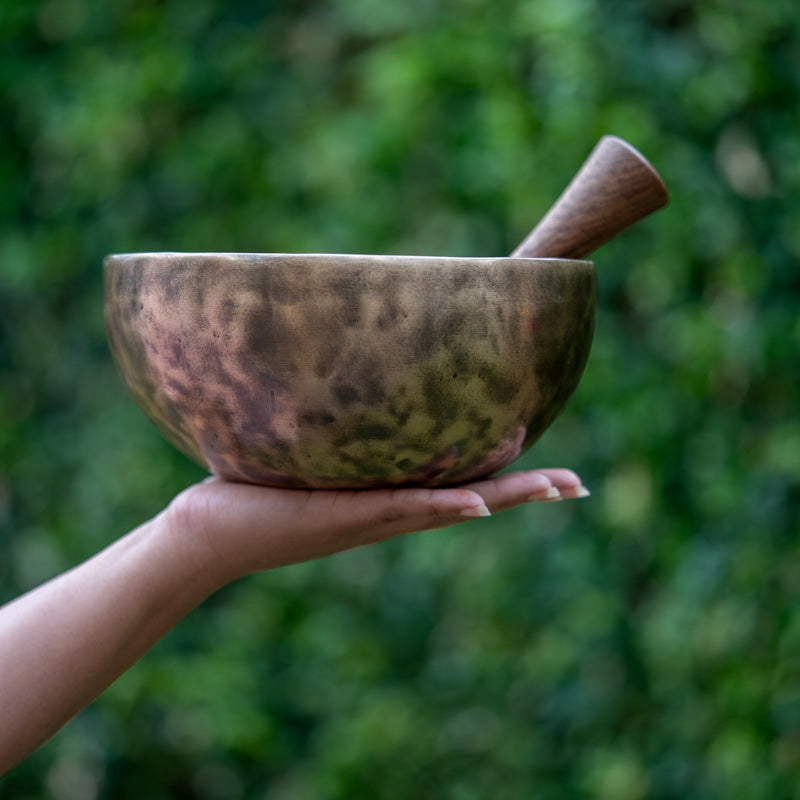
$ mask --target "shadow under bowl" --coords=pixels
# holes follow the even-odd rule
[[[111,352],[131,395],[160,432],[190,458],[223,478],[273,486],[305,488],[360,488],[455,485],[487,476],[507,466],[532,444],[554,420],[579,382],[591,348],[597,304],[595,271],[592,262],[560,259],[472,258],[314,254],[146,253],[107,256],[104,263],[104,316]]]

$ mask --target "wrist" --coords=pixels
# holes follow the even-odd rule
[[[154,534],[180,566],[186,577],[209,595],[247,573],[225,549],[226,537],[219,535],[220,524],[215,523],[216,516],[215,509],[204,503],[202,497],[195,496],[194,486],[178,494],[165,509],[148,523],[153,526]]]

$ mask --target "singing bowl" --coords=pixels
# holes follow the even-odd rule
[[[456,485],[486,476],[506,467],[533,443],[554,420],[578,384],[590,351],[596,312],[596,280],[593,262],[567,259],[467,258],[315,254],[152,253],[108,256],[104,263],[104,316],[111,352],[131,395],[159,431],[180,450],[208,470],[227,479],[282,487],[313,488],[358,488]]]

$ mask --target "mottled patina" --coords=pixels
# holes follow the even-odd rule
[[[594,266],[586,261],[509,258],[481,259],[391,256],[157,253],[109,256],[105,262],[105,319],[111,350],[132,396],[160,431],[183,452],[214,473],[230,479],[285,487],[348,488],[412,485],[444,486],[479,478],[502,469],[529,447],[555,418],[578,383],[589,354],[597,308]]]

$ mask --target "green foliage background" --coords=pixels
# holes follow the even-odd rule
[[[674,197],[671,206],[596,253],[602,305],[595,345],[584,379],[565,413],[521,464],[573,466],[594,492],[588,501],[533,507],[244,580],[211,599],[32,758],[0,782],[1,797],[63,800],[193,798],[200,800],[581,798],[602,800],[800,798],[800,365],[800,7],[795,0],[301,0],[291,2],[10,0],[0,6],[0,597],[9,599],[81,560],[154,513],[201,473],[163,442],[127,397],[106,349],[101,316],[101,259],[108,252],[152,250],[324,251],[484,255],[508,253],[547,208],[602,133],[616,133],[639,147],[660,170]]]

